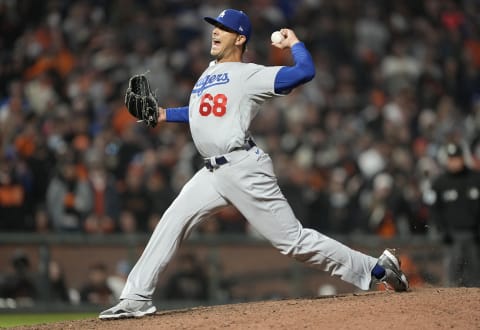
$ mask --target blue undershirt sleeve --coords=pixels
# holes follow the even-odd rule
[[[184,106],[186,107],[167,108],[165,109],[166,113],[166,121],[169,122],[177,122],[188,123],[189,121],[189,113],[188,106]]]
[[[275,93],[280,94],[287,94],[294,88],[313,79],[315,75],[315,67],[310,54],[302,42],[299,42],[292,46],[291,51],[294,62],[294,66],[286,66],[281,68],[278,72],[275,78],[274,87]]]

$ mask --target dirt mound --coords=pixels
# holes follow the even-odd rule
[[[117,330],[148,329],[294,329],[390,329],[480,329],[480,288],[430,288],[426,289],[416,289],[406,293],[382,292],[374,292],[310,299],[299,299],[246,303],[207,307],[202,307],[164,312],[159,312],[155,315],[139,319],[129,319],[110,321],[102,321],[95,319],[54,323],[27,327],[19,327],[15,329],[47,329],[51,330],[64,329],[113,329]]]

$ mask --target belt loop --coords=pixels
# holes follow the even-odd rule
[[[244,146],[243,144],[243,149],[247,151],[248,151],[255,146],[256,146],[255,142],[253,141],[252,137],[248,137],[245,141]]]
[[[205,167],[212,172],[220,167],[220,166],[225,164],[228,163],[228,159],[223,156],[218,156],[220,157],[214,157],[206,158],[205,161]]]
[[[209,160],[209,162],[212,167],[213,168],[217,168],[218,166],[216,161],[216,157],[211,157]]]
[[[215,157],[211,157],[205,160],[205,165],[207,169],[211,172],[212,172],[219,167],[216,161],[216,159]]]

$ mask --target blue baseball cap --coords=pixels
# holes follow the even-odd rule
[[[210,17],[204,17],[205,21],[213,25],[218,26],[224,27],[246,37],[247,41],[249,40],[251,32],[251,25],[250,20],[246,14],[242,11],[237,10],[233,9],[224,9],[216,18]]]

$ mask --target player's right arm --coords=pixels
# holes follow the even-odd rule
[[[185,107],[169,108],[165,108],[159,107],[159,117],[158,121],[161,122],[177,122],[188,123],[189,121],[189,115],[188,106],[183,106]]]
[[[272,45],[281,49],[290,48],[295,64],[292,66],[286,66],[281,68],[277,74],[275,80],[275,92],[279,94],[287,94],[294,88],[313,79],[315,75],[315,67],[311,56],[304,44],[300,41],[292,30],[288,29],[283,29],[279,31],[286,38],[281,42]]]

